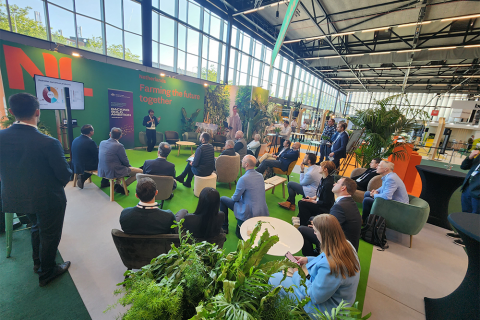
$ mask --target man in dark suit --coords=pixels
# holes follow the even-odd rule
[[[175,218],[174,214],[169,210],[158,209],[158,205],[155,201],[155,197],[158,192],[155,182],[150,178],[146,177],[139,180],[136,187],[136,196],[140,201],[135,207],[125,208],[120,215],[120,224],[123,231],[128,234],[139,235],[169,234],[175,231],[170,227],[174,224]]]
[[[168,155],[171,151],[170,145],[166,142],[160,142],[158,149],[158,158],[153,160],[146,160],[143,166],[143,173],[145,174],[161,176],[170,176],[174,178],[176,177],[175,165],[167,160]],[[174,185],[173,189],[176,190],[176,181],[174,181]]]
[[[344,123],[339,123],[337,126],[337,130],[338,134],[337,134],[335,139],[333,142],[329,156],[329,157],[333,157],[333,161],[338,171],[340,164],[340,159],[347,157],[346,156],[346,147],[348,143],[349,138],[347,133],[345,132],[346,128],[346,124]]]
[[[227,156],[235,156],[236,154],[236,152],[234,148],[235,144],[233,140],[227,140],[225,143],[225,147],[224,151],[218,156],[226,155]]]
[[[143,173],[143,170],[135,167],[131,167],[124,147],[119,141],[122,136],[122,131],[120,128],[112,127],[110,134],[110,139],[102,141],[100,144],[99,149],[98,176],[107,179],[117,179],[114,191],[125,195],[125,190],[120,184],[119,179],[126,176],[130,176],[126,181],[127,186],[134,182],[136,179],[136,173]],[[101,187],[105,187],[109,185],[101,185]]]
[[[335,203],[330,210],[330,214],[335,216],[338,220],[347,239],[358,252],[361,227],[361,216],[356,203],[351,196],[356,192],[356,185],[355,181],[349,178],[342,178],[334,185],[333,192],[337,197]],[[315,256],[319,254],[319,251],[312,248],[314,244],[318,250],[320,248],[320,244],[310,224],[308,227],[300,226],[298,229],[304,238],[304,245],[302,249],[303,256]]]
[[[34,272],[39,273],[39,284],[42,288],[51,281],[67,271],[71,263],[67,261],[60,265],[56,264],[55,259],[62,232],[66,203],[64,187],[69,181],[72,173],[64,156],[64,151],[59,141],[39,132],[36,127],[40,116],[39,103],[36,97],[27,93],[20,93],[10,96],[9,101],[9,112],[15,116],[16,122],[10,128],[0,131],[0,174],[2,181],[2,191],[3,211],[21,214],[26,214],[32,223],[31,233],[34,265]]]
[[[256,170],[256,171],[263,174],[268,167],[275,168],[273,167],[279,168],[283,171],[287,171],[288,167],[293,161],[297,161],[299,157],[299,151],[301,144],[297,142],[293,144],[293,148],[286,151],[281,152],[277,159],[278,160],[263,160]]]
[[[156,127],[158,126],[159,122],[161,119],[161,117],[156,118],[154,115],[154,110],[151,109],[148,111],[149,115],[145,116],[143,120],[143,124],[146,128],[147,149],[148,153],[152,151],[156,143]]]
[[[84,182],[92,175],[89,173],[85,173],[84,170],[97,170],[98,164],[98,149],[96,143],[91,139],[94,134],[94,130],[93,125],[87,124],[81,127],[81,135],[73,140],[72,145],[72,160],[74,173],[78,174],[77,179],[77,186],[83,190]]]
[[[382,159],[379,158],[374,158],[370,163],[370,168],[369,168],[364,172],[360,175],[355,176],[350,178],[357,182],[357,190],[366,191],[367,191],[368,184],[372,178],[378,175],[377,170],[377,168]]]

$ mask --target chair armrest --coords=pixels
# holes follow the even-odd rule
[[[376,198],[372,207],[371,213],[385,218],[387,222],[387,228],[409,235],[414,235],[418,234],[425,224],[428,218],[430,209],[429,206],[425,207],[420,207],[409,204],[407,204],[392,200],[386,200],[382,198]]]

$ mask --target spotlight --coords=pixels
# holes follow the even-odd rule
[[[161,78],[162,77],[165,77],[165,73],[160,73]]]
[[[208,87],[208,84],[206,83],[203,84],[205,85],[203,86]]]
[[[76,57],[80,57],[82,56],[78,53],[74,52],[73,51],[72,56]]]

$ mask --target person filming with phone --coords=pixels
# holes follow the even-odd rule
[[[268,283],[276,287],[281,285],[285,288],[293,286],[294,290],[287,293],[282,289],[280,294],[288,294],[293,299],[304,299],[307,295],[311,300],[304,306],[304,310],[311,316],[318,313],[316,309],[323,311],[338,307],[339,303],[343,300],[351,305],[355,302],[356,293],[359,281],[360,273],[360,263],[355,249],[352,245],[346,238],[336,217],[329,214],[323,214],[316,216],[313,220],[313,229],[320,243],[322,253],[316,257],[302,257],[298,256],[294,257],[303,270],[308,272],[307,279],[305,283],[308,293],[303,285],[300,284],[302,279],[297,270],[293,273],[292,277],[288,276],[282,281],[284,276],[282,272],[273,274]]]

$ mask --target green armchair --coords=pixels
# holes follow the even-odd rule
[[[198,145],[199,143],[199,134],[195,132],[184,132],[182,135],[182,139],[183,141],[187,141],[195,143]]]
[[[429,205],[425,200],[409,195],[409,204],[406,204],[391,200],[386,200],[382,198],[376,198],[372,207],[371,214],[373,214],[384,217],[388,228],[401,233],[410,235],[410,249],[412,246],[412,240],[413,236],[419,233],[425,224],[429,216],[430,209]]]

